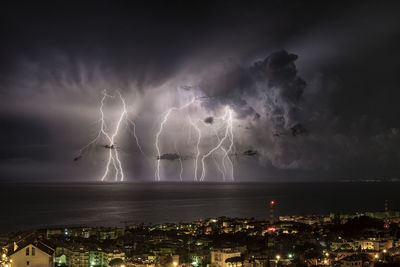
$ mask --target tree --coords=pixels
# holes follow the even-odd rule
[[[119,266],[123,264],[124,263],[122,259],[118,258],[111,260],[109,263],[110,266]]]

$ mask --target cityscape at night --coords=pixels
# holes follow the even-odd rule
[[[292,266],[361,267],[400,266],[400,79],[400,1],[228,0],[102,0],[94,1],[52,0],[5,0],[0,9],[0,198],[0,267],[271,267]]]

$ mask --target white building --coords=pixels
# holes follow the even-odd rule
[[[230,258],[239,257],[241,256],[241,253],[237,251],[230,249],[221,249],[217,250],[213,250],[211,253],[211,266],[214,267],[229,267],[233,265],[228,263],[225,261]]]
[[[51,248],[44,244],[39,242],[34,242],[24,246],[19,247],[12,251],[9,257],[12,261],[11,267],[55,267],[55,251]]]

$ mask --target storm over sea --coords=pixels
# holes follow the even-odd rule
[[[0,231],[30,230],[39,228],[69,226],[122,226],[126,224],[142,223],[155,223],[189,221],[222,216],[264,219],[268,218],[267,202],[273,199],[277,202],[275,213],[279,215],[349,213],[360,211],[376,211],[383,210],[385,200],[389,200],[389,209],[400,210],[400,183],[361,183],[357,182],[339,183],[226,183],[222,184],[212,183],[12,183],[1,182],[0,187],[0,201],[1,205],[0,222]]]

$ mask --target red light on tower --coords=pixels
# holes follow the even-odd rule
[[[273,225],[275,220],[274,213],[274,208],[275,202],[274,200],[270,200],[269,203],[269,221],[271,225]]]

